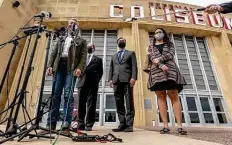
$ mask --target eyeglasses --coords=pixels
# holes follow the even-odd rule
[[[159,34],[164,33],[162,31],[159,31],[155,32],[155,34]]]

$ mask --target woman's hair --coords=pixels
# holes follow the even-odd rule
[[[166,32],[163,28],[157,28],[155,31],[159,29],[163,31],[164,35],[164,36],[163,40],[165,45],[166,43],[168,47],[172,47],[173,45],[173,44],[170,40]],[[156,39],[154,36],[153,43],[153,47],[155,45]]]

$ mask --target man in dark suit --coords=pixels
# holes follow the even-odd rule
[[[48,64],[47,74],[50,75],[54,74],[54,80],[53,89],[54,93],[52,97],[51,106],[51,110],[48,117],[47,122],[47,127],[55,131],[57,122],[59,118],[59,113],[61,98],[62,93],[64,88],[64,116],[66,116],[64,124],[62,129],[68,129],[71,124],[72,120],[73,106],[74,100],[72,92],[73,92],[74,86],[76,79],[76,77],[80,77],[85,67],[87,51],[87,46],[86,41],[78,36],[78,25],[76,19],[69,19],[68,26],[65,30],[64,35],[61,35],[51,53]]]
[[[95,47],[93,44],[88,44],[87,48],[88,52],[86,62],[86,68],[84,72],[77,85],[79,89],[79,94],[78,113],[78,128],[81,130],[92,131],[92,128],[95,122],[95,118],[96,106],[99,83],[102,77],[103,73],[103,66],[102,59],[94,55]],[[87,104],[87,110],[86,107],[86,102]]]
[[[126,44],[126,40],[123,38],[119,38],[117,41],[120,51],[114,55],[112,57],[109,74],[109,81],[110,85],[114,90],[114,94],[116,102],[117,112],[120,123],[120,125],[116,128],[111,131],[118,132],[122,131],[127,132],[133,132],[133,125],[135,113],[134,107],[133,96],[133,88],[137,79],[137,63],[136,56],[134,51],[130,51],[125,49]],[[125,106],[124,104],[124,97],[125,99]],[[126,104],[126,109],[125,107]]]
[[[232,11],[232,1],[228,1],[230,2],[223,3],[218,5],[219,4],[212,4],[206,7],[205,12],[212,14],[218,12],[225,14],[226,13],[231,13]]]

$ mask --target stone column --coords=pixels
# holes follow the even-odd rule
[[[227,34],[225,30],[223,30],[219,36],[211,36],[207,37],[209,47],[211,56],[212,57],[213,65],[215,68],[217,75],[216,75],[218,79],[220,88],[222,92],[222,94],[226,102],[230,116],[232,116],[232,88],[231,90],[232,82],[232,75],[231,77],[232,69],[232,50],[230,42]]]
[[[134,88],[134,100],[136,111],[135,122],[135,126],[144,126],[146,125],[145,120],[144,100],[143,82],[142,71],[142,59],[141,55],[143,54],[141,49],[140,46],[140,38],[139,29],[139,25],[137,22],[133,22],[132,25],[132,42],[131,40],[133,47],[133,51],[137,52],[136,53],[138,68],[138,79]]]

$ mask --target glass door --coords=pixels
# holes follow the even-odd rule
[[[206,95],[200,95],[199,97],[200,103],[199,101],[202,111],[202,115],[201,113],[203,120],[203,124],[208,125],[206,124],[211,124],[211,125],[216,123],[216,121],[214,120],[216,120],[215,116],[213,116],[212,102],[211,101],[210,96]]]
[[[225,102],[221,95],[213,95],[212,102],[213,105],[212,106],[214,107],[215,111],[216,120],[218,124],[222,125],[226,125],[226,124],[231,122],[228,112],[226,109],[227,109],[225,103]]]
[[[187,106],[186,111],[188,118],[187,117],[189,124],[190,122],[191,126],[198,125],[201,123],[199,113],[199,108],[196,106],[200,104],[198,103],[197,102],[197,97],[195,95],[191,94],[186,94],[188,95],[185,95],[184,99],[185,99]]]
[[[116,111],[116,105],[114,95],[111,93],[108,93],[104,94],[104,116],[103,114],[104,120],[103,118],[104,122],[104,125],[110,126],[113,125],[113,126],[118,125],[116,124],[120,121],[118,121],[118,117]]]

